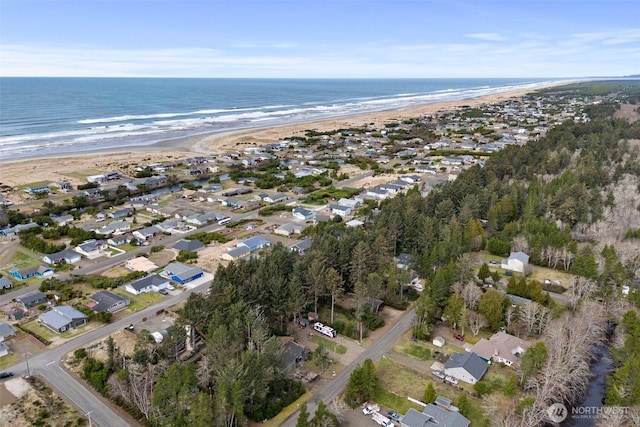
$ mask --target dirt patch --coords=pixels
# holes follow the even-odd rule
[[[30,353],[32,354],[37,353],[46,348],[45,344],[44,344],[30,334],[21,334],[11,340],[11,348],[14,353],[19,354]]]
[[[33,377],[28,380],[21,378],[14,378],[0,384],[0,425],[10,425],[14,427],[19,427],[37,425],[46,425],[54,427],[73,425],[82,417],[78,412],[59,397],[45,384],[37,378]]]

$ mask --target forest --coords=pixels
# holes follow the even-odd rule
[[[302,256],[277,245],[259,257],[232,263],[218,268],[208,297],[192,294],[165,341],[157,348],[148,337],[140,336],[134,355],[118,358],[113,350],[107,364],[87,359],[84,375],[92,385],[125,403],[151,426],[238,426],[272,417],[303,393],[302,384],[287,377],[280,367],[282,352],[277,336],[288,334],[297,317],[325,308],[323,322],[334,326],[340,333],[359,339],[380,325],[381,320],[372,307],[375,299],[400,310],[415,305],[417,316],[414,334],[417,338],[427,338],[435,321],[444,315],[453,328],[507,330],[567,344],[563,347],[528,353],[518,384],[530,399],[501,418],[503,425],[536,425],[551,399],[576,401],[587,386],[589,353],[594,343],[605,341],[606,320],[618,324],[620,349],[614,352],[616,370],[608,384],[607,401],[628,405],[640,404],[640,368],[637,364],[640,290],[622,299],[622,286],[637,282],[640,263],[640,240],[636,229],[640,223],[640,123],[613,117],[618,102],[639,97],[640,85],[623,88],[619,86],[602,103],[589,106],[586,124],[569,120],[551,129],[545,137],[524,146],[510,146],[460,174],[457,180],[440,185],[423,198],[417,187],[368,210],[364,228],[348,228],[340,221],[322,222],[305,230],[305,236],[313,239],[312,249]],[[569,290],[571,304],[566,308],[556,306],[538,284],[515,279],[509,285],[513,293],[529,297],[533,302],[516,311],[497,290],[483,288],[470,253],[485,250],[501,257],[517,250],[530,254],[532,264],[563,270],[578,277]],[[200,332],[207,344],[199,362],[179,362],[177,353],[185,338],[185,325]],[[419,297],[405,286],[411,280],[406,270],[398,268],[395,258],[402,253],[411,254],[411,266],[427,283]],[[560,88],[531,96],[600,96],[595,89]],[[582,335],[563,340],[572,328]],[[346,320],[336,323],[335,315],[339,311]],[[574,372],[585,375],[576,383]]]

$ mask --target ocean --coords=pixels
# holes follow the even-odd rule
[[[149,78],[30,78],[2,77],[0,81],[0,160],[15,159],[39,155],[60,155],[100,149],[152,144],[160,141],[187,136],[335,117],[360,113],[395,109],[434,102],[463,99],[520,89],[532,89],[553,80],[547,79],[213,79]]]

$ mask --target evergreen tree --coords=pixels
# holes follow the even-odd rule
[[[308,409],[306,403],[304,403],[301,407],[299,413],[299,415],[297,420],[296,427],[308,427],[310,426]]]
[[[425,389],[423,399],[424,403],[434,403],[437,397],[437,393],[433,384],[432,381],[429,381]]]

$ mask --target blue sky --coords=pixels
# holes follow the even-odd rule
[[[0,0],[0,76],[165,76],[188,77],[345,77],[349,78],[368,77],[571,77],[640,74],[640,0],[509,0],[495,1],[473,0],[183,0],[99,0],[65,1]]]

